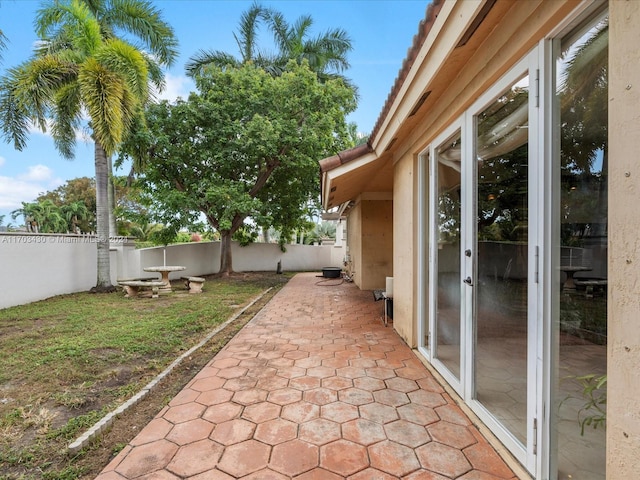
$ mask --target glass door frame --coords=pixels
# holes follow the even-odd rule
[[[540,426],[544,412],[543,400],[538,393],[542,391],[543,371],[543,338],[539,334],[542,325],[543,299],[540,283],[539,258],[541,254],[545,198],[543,194],[544,176],[541,170],[542,121],[544,117],[539,99],[539,79],[544,52],[542,48],[536,47],[487,90],[457,119],[449,124],[418,157],[419,212],[418,286],[420,293],[418,307],[418,350],[434,367],[518,460],[534,476],[540,469],[538,450],[543,430]],[[474,313],[475,308],[473,288],[462,283],[469,276],[476,285],[476,162],[471,161],[475,150],[475,117],[504,90],[527,72],[530,80],[529,119],[529,178],[528,182],[529,200],[528,268],[530,273],[527,303],[528,310],[527,359],[527,442],[524,446],[474,398],[474,352],[475,336]],[[461,192],[462,198],[460,255],[462,293],[460,336],[460,381],[437,359],[437,337],[436,313],[437,303],[437,257],[436,204],[432,197],[437,194],[437,165],[436,148],[459,129],[461,133],[462,165]],[[472,249],[472,257],[464,256],[465,249]]]

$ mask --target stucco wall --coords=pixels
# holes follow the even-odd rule
[[[362,288],[361,280],[362,276],[362,263],[361,214],[361,207],[359,203],[357,203],[350,211],[348,215],[348,220],[347,227],[348,231],[347,236],[347,251],[349,260],[349,271],[355,284],[360,288]]]
[[[0,309],[44,299],[52,296],[88,290],[96,284],[97,276],[96,246],[94,237],[86,236],[45,234],[31,235],[0,233],[0,263],[3,269],[0,278]],[[166,258],[166,265],[181,265],[187,267],[185,271],[172,273],[169,278],[174,279],[184,275],[202,275],[216,273],[219,269],[219,242],[203,242],[167,246],[166,251],[161,247],[135,250],[133,242],[123,241],[111,243],[110,254],[112,284],[117,284],[117,279],[157,277],[157,274],[144,272],[143,267],[162,265]],[[276,271],[277,262],[281,261],[283,271],[319,271],[324,267],[341,267],[344,255],[344,247],[329,245],[318,246],[298,245],[286,245],[287,252],[282,252],[277,244],[253,244],[243,248],[234,243],[232,247],[234,271]]]
[[[393,202],[390,194],[378,195],[368,195],[364,194],[360,202],[362,215],[361,219],[362,225],[361,229],[362,235],[362,255],[365,260],[361,268],[360,288],[367,290],[384,289],[386,278],[392,276],[393,272],[393,227],[392,223],[393,213]]]
[[[416,238],[416,232],[414,228],[414,221],[417,210],[417,189],[415,185],[416,174],[416,162],[411,155],[407,155],[396,163],[394,170],[394,206],[393,224],[394,236],[394,328],[410,347],[416,347],[416,289],[417,261],[414,245]]]
[[[640,150],[640,64],[639,60],[640,30],[640,1],[610,1],[609,92],[609,240],[608,363],[607,430],[607,479],[637,478],[640,470],[640,385],[638,374],[640,363],[640,323],[638,318],[640,310],[640,238],[637,231],[640,220],[640,163],[637,155]]]

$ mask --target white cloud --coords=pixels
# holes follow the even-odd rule
[[[165,76],[165,89],[160,93],[154,91],[154,94],[158,100],[165,100],[174,101],[179,97],[186,99],[191,91],[195,89],[195,86],[193,80],[186,76],[175,76],[168,73]]]
[[[0,210],[10,211],[21,207],[21,202],[32,202],[41,194],[45,192],[56,188],[64,183],[62,179],[54,175],[54,173],[49,167],[42,165],[36,165],[28,168],[27,172],[18,175],[14,177],[0,176]]]
[[[49,167],[39,164],[34,166],[30,166],[27,173],[23,174],[17,176],[18,180],[26,182],[43,182],[49,180],[53,177],[53,171]]]

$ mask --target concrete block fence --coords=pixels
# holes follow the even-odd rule
[[[0,309],[44,299],[57,295],[89,290],[97,283],[97,260],[96,237],[89,235],[33,234],[1,232],[0,240]],[[136,250],[132,239],[125,237],[112,238],[110,249],[111,280],[114,285],[121,279],[157,277],[157,274],[145,272],[144,267],[159,265],[181,265],[187,267],[185,271],[172,273],[170,280],[184,275],[199,276],[218,272],[220,260],[220,242],[197,242]],[[277,244],[256,243],[243,248],[234,242],[232,246],[234,271],[276,271],[277,263],[281,262],[283,271],[319,271],[324,267],[341,267],[346,251],[344,245],[286,245],[286,252],[282,252]]]

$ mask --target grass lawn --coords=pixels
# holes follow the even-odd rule
[[[125,298],[122,293],[106,294],[80,293],[60,296],[22,306],[0,310],[0,351],[3,359],[0,374],[0,480],[19,479],[69,480],[95,477],[112,456],[132,438],[139,427],[155,415],[224,344],[287,280],[286,276],[267,273],[252,273],[222,278],[208,277],[202,294],[188,294],[180,282],[174,282],[174,293],[156,298]],[[137,392],[179,356],[269,287],[274,287],[264,299],[225,331],[215,337],[166,380],[158,392],[139,409],[145,414],[133,420],[117,420],[109,433],[86,449],[75,455],[68,454],[67,446],[98,420]]]

